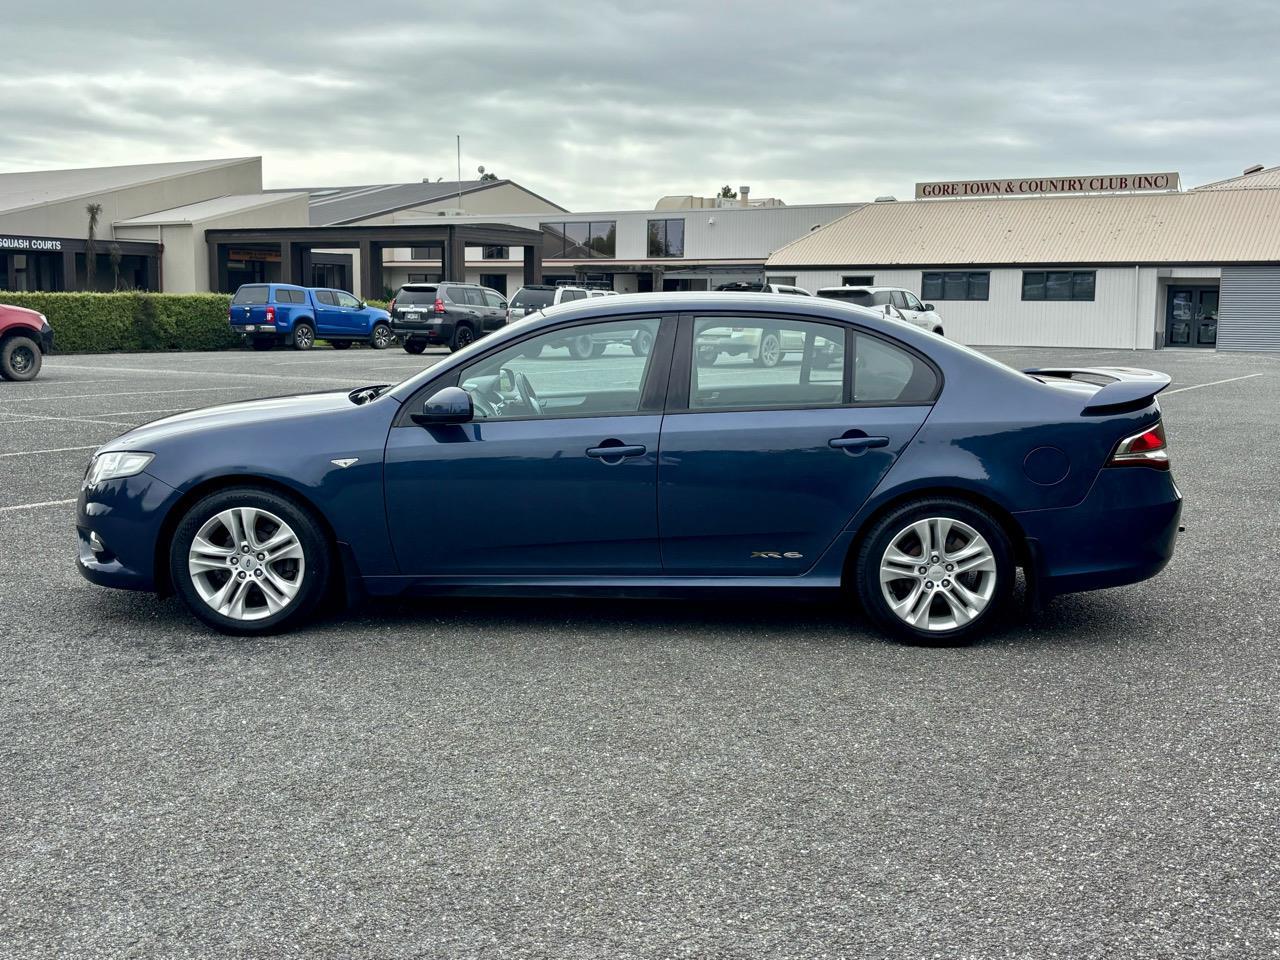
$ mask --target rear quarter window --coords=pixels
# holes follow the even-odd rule
[[[935,399],[939,385],[938,375],[930,365],[913,353],[888,341],[859,332],[854,339],[854,359],[853,398],[855,403],[914,404],[931,403]]]

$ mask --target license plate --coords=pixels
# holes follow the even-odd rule
[[[418,321],[420,318],[420,314],[416,312],[410,312],[405,315],[406,320],[413,321]]]
[[[245,332],[253,332],[257,329],[255,325],[251,324],[246,324],[243,328]]]

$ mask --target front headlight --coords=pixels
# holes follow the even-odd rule
[[[91,487],[103,481],[133,476],[143,471],[154,458],[153,453],[123,451],[118,451],[95,455],[86,474],[85,485]]]

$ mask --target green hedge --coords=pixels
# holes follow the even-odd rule
[[[240,345],[241,337],[232,334],[228,320],[229,295],[217,294],[107,293],[46,293],[0,292],[0,302],[37,310],[47,317],[54,331],[55,351],[93,353],[125,351],[200,350],[222,350]]]

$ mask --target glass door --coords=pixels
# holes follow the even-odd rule
[[[1199,347],[1213,348],[1216,344],[1216,335],[1219,291],[1217,287],[1170,287],[1168,291],[1166,329],[1168,346]]]

